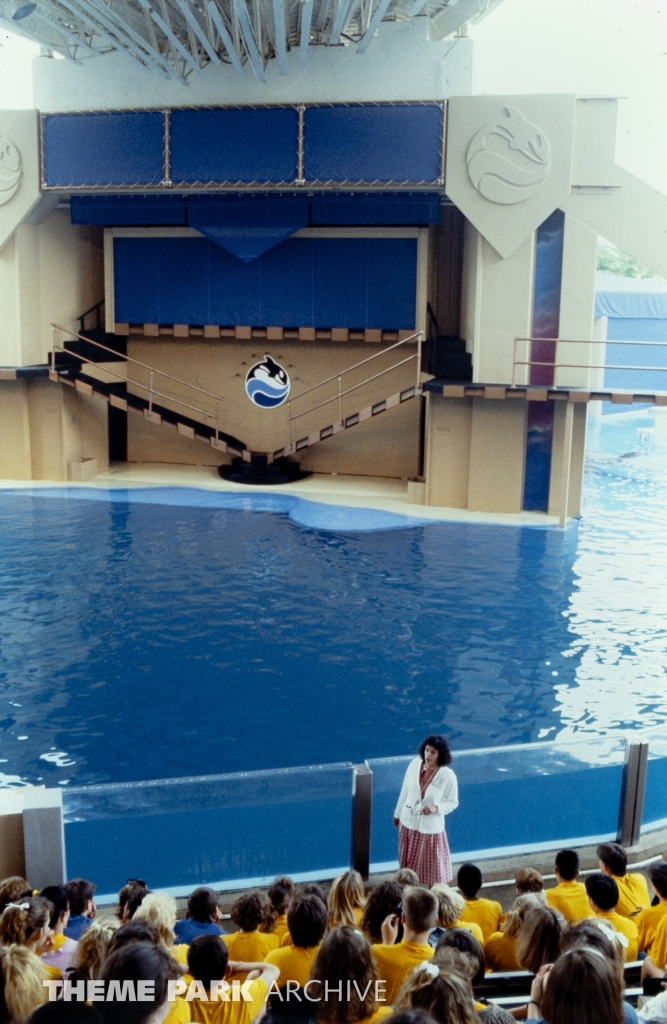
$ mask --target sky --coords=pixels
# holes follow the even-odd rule
[[[579,95],[611,95],[620,96],[617,159],[620,164],[667,194],[667,0],[505,0],[469,33],[475,41],[475,93],[534,93],[573,92]],[[0,30],[0,108],[24,108],[32,106],[30,62],[38,47],[21,38],[10,39]]]

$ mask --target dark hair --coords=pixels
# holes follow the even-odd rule
[[[107,952],[107,957],[117,950],[132,944],[141,943],[159,945],[159,935],[155,927],[145,920],[141,919],[134,919],[117,929],[113,934],[110,940]]]
[[[295,886],[291,878],[287,876],[278,876],[267,890],[267,895],[270,905],[265,924],[265,929],[268,933],[273,931],[278,917],[286,913],[290,902],[295,892]]]
[[[570,1024],[574,1019],[580,1024],[620,1024],[624,1017],[623,1004],[623,979],[615,964],[591,949],[579,948],[572,950],[555,963],[549,975],[549,981],[542,994],[541,1007],[544,1018],[549,1024]]]
[[[373,944],[382,944],[381,925],[386,918],[394,913],[400,917],[402,898],[402,888],[397,882],[387,881],[379,884],[372,889],[368,895],[360,927]]]
[[[224,979],[229,959],[228,948],[218,935],[204,934],[194,938],[188,947],[187,960],[189,973],[196,980],[201,982],[208,991],[211,987],[212,982]]]
[[[320,1001],[318,1020],[324,1024],[354,1024],[372,1015],[377,1008],[375,986],[378,977],[369,942],[365,936],[355,928],[345,925],[333,929],[325,938],[311,967],[310,977],[314,983],[312,987],[319,992]],[[322,982],[328,982],[325,988]],[[350,986],[354,980],[356,985]]]
[[[430,1013],[424,1009],[417,1007],[410,1009],[400,1010],[385,1018],[384,1024],[436,1024],[435,1020]]]
[[[425,751],[426,746],[430,746],[434,748],[438,751],[438,765],[439,767],[451,764],[453,759],[447,739],[441,735],[434,734],[427,737],[420,746],[418,752],[422,761],[424,761]]]
[[[10,905],[5,908],[0,918],[0,944],[7,946],[12,944],[27,945],[32,937],[43,928],[48,925],[53,913],[53,905],[47,900],[38,896],[22,901],[21,905]]]
[[[254,931],[263,923],[266,917],[268,908],[268,901],[264,894],[257,891],[250,891],[240,896],[232,905],[230,916],[242,931]]]
[[[71,880],[65,884],[71,914],[75,916],[83,914],[87,904],[94,896],[96,889],[95,884],[87,880],[78,878]]]
[[[39,895],[53,905],[53,910],[50,920],[50,927],[54,929],[60,917],[68,911],[69,907],[69,902],[67,892],[64,886],[60,885],[53,885],[42,889]]]
[[[0,882],[0,913],[4,910],[7,905],[12,902],[19,902],[22,898],[32,896],[32,890],[26,880],[20,876],[10,876]]]
[[[542,875],[536,869],[529,867],[522,867],[517,870],[515,876],[516,889],[518,894],[533,893],[538,893],[542,892],[544,885]]]
[[[475,864],[467,862],[463,864],[459,869],[457,875],[457,883],[458,887],[465,897],[469,899],[474,898],[482,887],[483,878],[481,870]]]
[[[536,974],[544,964],[554,963],[560,954],[560,947],[564,926],[564,921],[561,915],[551,907],[541,906],[527,910],[519,932],[516,950],[517,961],[521,968]]]
[[[64,1002],[61,998],[55,1001],[50,1001],[41,1006],[30,1016],[28,1024],[102,1024],[103,1019],[98,1010],[81,1001]]]
[[[212,889],[205,887],[200,887],[192,892],[188,899],[187,909],[189,918],[201,923],[208,923],[213,920],[213,916],[218,907],[218,902],[216,894]]]
[[[437,921],[439,910],[439,902],[435,893],[428,889],[419,887],[406,887],[403,893],[403,914],[407,926],[417,933],[422,933],[434,927]]]
[[[566,849],[558,852],[555,859],[555,866],[560,876],[566,881],[571,881],[575,879],[579,872],[579,867],[580,861],[578,853],[572,849]]]
[[[618,940],[609,938],[602,928],[607,926],[601,918],[594,918],[575,923],[571,923],[567,928],[563,936],[561,944],[561,955],[575,948],[592,948],[597,950],[611,961],[615,961],[621,976],[624,970],[625,951]]]
[[[585,881],[585,886],[587,894],[600,910],[605,911],[612,911],[619,901],[619,891],[618,886],[614,878],[602,872],[596,872],[589,875]]]
[[[319,1002],[313,998],[308,999],[304,996],[302,987],[290,984],[289,990],[285,985],[279,988],[271,987],[267,1002],[267,1013],[262,1019],[262,1024],[273,1024],[275,1020],[286,1021],[310,1021],[316,1023],[319,1010]]]
[[[119,949],[105,960],[101,968],[100,977],[105,982],[106,1000],[100,1003],[101,1013],[106,1024],[143,1024],[167,999],[168,981],[180,978],[182,973],[176,961],[161,947],[140,943],[136,943]],[[154,981],[154,998],[150,1001],[109,1000],[109,984],[112,980],[137,982],[142,981]]]
[[[604,843],[599,845],[596,852],[598,858],[615,876],[622,877],[626,874],[627,868],[627,854],[623,847],[617,843]]]
[[[116,914],[119,919],[122,919],[126,910],[131,921],[146,895],[151,892],[144,882],[136,880],[129,880],[127,884],[119,891],[119,901],[116,910]]]
[[[475,986],[479,985],[484,981],[485,973],[485,959],[483,945],[470,932],[461,928],[452,928],[445,931],[439,938],[434,958],[437,965],[437,954],[441,949],[453,948],[467,955],[477,963],[477,970],[471,979],[471,984]]]
[[[314,883],[304,883],[300,885],[297,890],[298,893],[304,895],[314,895],[321,899],[325,906],[327,905],[327,897],[322,887],[318,884],[313,882]]]
[[[287,914],[287,925],[295,947],[310,948],[319,945],[327,931],[328,923],[328,912],[326,907],[317,896],[299,893],[291,901]]]
[[[667,863],[663,861],[650,865],[648,869],[648,874],[654,889],[660,897],[667,898]]]

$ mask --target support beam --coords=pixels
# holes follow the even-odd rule
[[[238,18],[239,24],[249,59],[258,80],[262,84],[266,83],[266,76],[264,70],[263,63],[252,29],[246,6],[244,0],[233,0],[234,8]]]
[[[299,63],[301,67],[306,66],[307,62],[308,52],[313,11],[313,0],[307,0],[307,2],[301,4],[301,10],[300,40],[299,47]]]
[[[389,6],[391,0],[380,0],[380,1],[367,29],[362,38],[360,43],[357,48],[357,54],[363,54],[370,44],[377,29]]]
[[[285,13],[283,0],[273,0],[273,12],[275,32],[276,54],[279,66],[279,74],[283,76],[288,75],[287,54],[285,31]]]
[[[181,43],[162,18],[155,10],[151,10],[151,16],[155,22],[167,38],[175,49],[181,56],[188,67],[198,75],[204,75],[202,70],[191,55]]]
[[[567,401],[565,412],[565,419],[561,476],[561,500],[559,520],[559,525],[562,529],[566,526],[568,515],[569,491],[572,451],[574,405]]]
[[[37,787],[24,790],[23,827],[26,874],[32,886],[39,889],[52,885],[64,884],[67,878],[65,854],[62,795],[62,789],[44,789]]]
[[[329,41],[330,46],[339,44],[341,35],[347,23],[352,6],[355,0],[339,0],[338,6],[335,17],[331,35]]]
[[[372,793],[373,773],[367,764],[353,766],[352,772],[352,810],[351,851],[350,860],[352,869],[358,871],[364,880],[369,878],[370,856]]]
[[[626,747],[622,791],[619,812],[618,842],[625,847],[636,845],[640,840],[646,780],[649,743],[645,740],[627,740]]]
[[[214,0],[209,0],[207,6],[207,10],[214,24],[227,51],[231,61],[238,75],[242,78],[244,73],[242,64],[230,34],[223,22],[220,13]]]
[[[205,32],[195,17],[187,3],[182,0],[173,0],[177,5],[182,14],[206,52],[213,64],[220,65],[221,61]]]

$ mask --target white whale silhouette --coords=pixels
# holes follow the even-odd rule
[[[549,143],[543,132],[524,118],[515,107],[502,107],[496,116],[475,134],[468,148],[466,159],[468,173],[472,184],[482,196],[495,203],[509,205],[524,201],[538,192],[549,174],[551,159]]]
[[[7,203],[14,195],[18,189],[21,177],[21,159],[18,149],[7,137],[0,134],[0,205]]]

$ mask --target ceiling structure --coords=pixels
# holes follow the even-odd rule
[[[207,65],[231,64],[239,76],[249,73],[264,83],[267,61],[276,60],[281,75],[288,74],[288,51],[298,49],[300,66],[307,65],[309,47],[354,45],[360,54],[366,51],[382,21],[405,21],[417,16],[429,17],[431,38],[438,39],[465,33],[467,26],[481,19],[503,0],[0,0],[0,26],[21,34],[76,64],[105,53],[119,51],[131,62],[161,76],[186,82],[191,75],[202,75]]]

